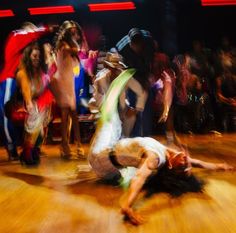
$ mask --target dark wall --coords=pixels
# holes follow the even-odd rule
[[[96,32],[94,37],[98,36],[98,34],[104,34],[108,39],[108,47],[114,46],[117,41],[128,32],[131,27],[140,27],[151,31],[153,35],[158,41],[163,51],[170,53],[179,53],[190,49],[192,40],[198,38],[206,41],[207,46],[216,48],[222,35],[229,35],[235,42],[235,32],[234,25],[236,21],[236,7],[231,6],[225,7],[201,7],[200,0],[147,0],[145,1],[138,1],[136,4],[138,8],[134,11],[91,12],[90,13],[87,7],[77,7],[75,14],[55,15],[29,16],[27,12],[21,8],[17,8],[19,12],[16,12],[19,16],[7,18],[0,18],[0,57],[2,62],[2,55],[3,45],[7,35],[10,31],[19,27],[25,21],[31,21],[36,24],[41,23],[46,23],[59,24],[68,19],[72,19],[78,21],[89,34],[88,37],[92,47],[96,47],[93,42],[97,39],[91,36],[92,31]],[[171,3],[171,8],[168,8],[168,2]]]
[[[213,48],[217,48],[220,42],[221,37],[225,35],[231,38],[232,42],[236,45],[236,32],[234,28],[234,25],[236,21],[236,6],[229,6],[225,7],[221,6],[215,7],[203,7],[200,5],[200,1],[195,1],[191,3],[182,3],[178,5],[177,25],[178,29],[178,43],[180,51],[185,51],[190,49],[192,40],[199,39],[205,42],[207,47]]]

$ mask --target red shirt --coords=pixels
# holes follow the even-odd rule
[[[11,33],[8,37],[7,41],[6,41],[4,57],[4,64],[3,68],[0,73],[0,83],[10,77],[12,78],[15,76],[15,72],[19,64],[20,60],[22,56],[22,52],[25,47],[32,42],[36,40],[48,32],[48,28],[46,27],[41,27],[31,32],[28,32],[22,29],[23,30],[18,30],[11,32]]]

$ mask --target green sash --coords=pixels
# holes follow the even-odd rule
[[[118,105],[117,107],[118,103],[119,97],[125,86],[132,76],[135,74],[136,70],[132,68],[125,70],[118,76],[118,77],[113,80],[108,90],[103,103],[102,102],[101,111],[101,116],[99,121],[101,121],[98,123],[103,123],[110,120],[113,113],[114,114],[116,110],[117,112]]]

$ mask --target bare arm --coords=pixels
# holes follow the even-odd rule
[[[168,73],[164,71],[163,73],[164,83],[163,101],[164,107],[163,112],[161,116],[158,121],[159,122],[166,122],[169,112],[170,107],[171,107],[173,96],[173,85],[171,79],[171,78]]]
[[[147,98],[147,90],[146,92],[137,80],[133,78],[132,78],[128,81],[127,86],[127,88],[130,88],[136,95],[137,100],[136,103],[135,110],[136,112],[141,111],[145,110],[144,109]]]
[[[69,55],[67,54],[78,56],[78,51],[79,53],[80,48],[76,41],[72,41],[74,42],[74,45],[73,46],[69,46],[67,43],[63,42],[60,48],[63,52],[65,57],[67,55]]]
[[[192,166],[206,169],[211,170],[219,170],[230,171],[234,170],[234,167],[229,165],[230,164],[224,163],[216,163],[206,162],[201,160],[190,158],[190,162]]]
[[[122,213],[134,224],[137,225],[142,223],[143,222],[143,218],[133,210],[132,206],[141,190],[144,184],[148,177],[152,174],[153,170],[157,167],[158,161],[155,156],[154,159],[153,158],[153,154],[151,151],[150,153],[145,159],[143,163],[139,169],[138,169],[136,174],[134,178],[131,181],[131,183],[126,195],[124,199],[121,204]],[[154,164],[153,161],[154,160],[155,160]]]
[[[88,106],[89,104],[89,107],[90,111],[95,112],[99,112],[101,105],[105,97],[105,93],[106,94],[109,87],[109,82],[111,74],[111,71],[108,69],[104,69],[97,74],[93,84],[93,96],[90,100]]]
[[[120,107],[125,110],[124,111],[122,118],[126,119],[123,122],[123,132],[124,136],[129,137],[134,126],[136,119],[136,117],[138,113],[143,111],[144,109],[147,97],[147,92],[145,91],[137,80],[133,78],[131,78],[127,84],[127,86],[126,87],[131,89],[131,90],[135,92],[137,99],[135,108],[129,107],[131,106],[126,107],[125,102],[126,101],[121,101],[121,103],[125,103]]]
[[[32,99],[30,84],[30,82],[27,75],[25,70],[23,69],[22,69],[17,72],[16,77],[17,83],[19,84],[23,97],[24,100],[26,105],[27,111],[30,111],[33,106]]]

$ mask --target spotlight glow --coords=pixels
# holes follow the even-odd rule
[[[10,9],[6,9],[8,10],[0,10],[0,17],[10,17],[14,16],[14,14],[12,10]]]
[[[236,0],[201,0],[202,7],[203,6],[223,6],[236,5]]]
[[[90,12],[91,11],[106,11],[123,10],[133,10],[137,8],[133,2],[112,2],[110,3],[102,3],[92,4],[88,4]]]
[[[73,6],[68,5],[66,6],[56,6],[44,7],[32,8],[28,8],[28,10],[30,14],[31,15],[35,15],[48,14],[52,14],[69,13],[74,13],[75,11],[73,7]]]

